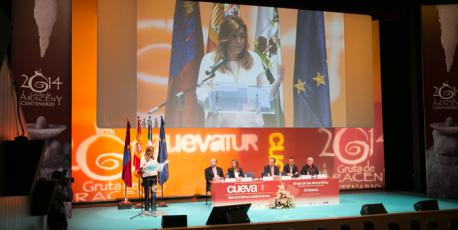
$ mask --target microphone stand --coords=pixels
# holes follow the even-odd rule
[[[166,212],[161,211],[157,210],[156,193],[157,188],[157,184],[153,184],[152,186],[151,193],[151,203],[152,203],[151,207],[151,211],[146,211],[145,208],[147,207],[143,206],[142,205],[142,210],[137,214],[129,218],[129,219],[133,219],[140,216],[150,216],[157,217],[161,216],[166,215]],[[149,185],[147,189],[149,190]],[[147,199],[146,196],[145,199]]]
[[[175,95],[177,99],[178,104],[179,118],[179,127],[182,127],[184,104],[184,96],[190,91],[200,86],[207,81],[212,79],[215,77],[215,73],[217,69],[217,68],[206,71],[207,77],[200,82],[194,84],[190,87],[186,88],[186,89],[181,91],[176,94]],[[154,107],[150,110],[149,109],[148,114],[152,114],[159,110],[163,107],[167,105],[171,101],[167,100],[166,101]],[[161,192],[162,199],[163,201],[163,187],[161,184],[162,194]],[[154,191],[154,199],[156,198],[155,193],[157,191]],[[156,210],[155,213],[157,212]]]
[[[209,74],[207,74],[207,77],[200,82],[196,83],[182,91],[178,92],[175,96],[177,100],[177,105],[179,113],[179,127],[183,127],[183,120],[184,100],[184,96],[190,91],[200,86],[207,81],[212,79],[215,77],[215,73],[217,69],[213,69],[205,72]],[[167,100],[166,101],[162,103],[148,111],[148,114],[151,114],[157,111],[168,104],[171,101]]]
[[[146,215],[146,211],[145,208],[146,208],[143,203],[143,201],[141,205],[139,205],[139,207],[141,210],[139,213],[129,218],[129,219],[133,219],[139,216]],[[139,199],[141,202],[140,195],[141,197],[140,192],[140,187],[139,190]],[[140,177],[139,179],[139,187],[140,185]],[[141,175],[138,176],[141,177]],[[147,197],[143,198],[146,199],[146,198]]]
[[[215,73],[216,69],[214,71],[210,71],[210,73],[208,77],[204,79],[199,83],[196,83],[192,86],[184,90],[179,92],[175,95],[177,99],[177,105],[179,113],[179,127],[183,127],[183,115],[185,100],[184,102],[184,97],[189,91],[193,90],[197,87],[199,87],[204,83],[209,80],[215,77]]]
[[[141,184],[142,177],[141,173],[139,173],[137,174],[138,182],[138,197],[139,203],[136,204],[135,203],[134,208],[139,209],[143,209],[144,203],[141,198],[142,198],[141,186],[142,182]]]

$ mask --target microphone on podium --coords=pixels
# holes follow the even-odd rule
[[[206,78],[187,89],[179,92],[176,94],[175,95],[179,100],[183,100],[183,95],[184,97],[185,93],[191,90],[196,87],[200,87],[202,84],[211,79],[215,77],[215,73],[220,67],[226,63],[226,59],[222,59],[216,63],[208,68],[205,72],[205,73],[207,76]],[[168,103],[169,103],[169,101],[165,101],[165,102],[153,108],[148,111],[148,114],[152,114],[159,110],[160,109]]]
[[[201,82],[197,84],[197,87],[199,87],[205,82],[215,77],[215,73],[224,63],[225,65],[226,60],[224,59],[222,59],[215,64],[209,67],[205,72],[205,74],[209,77],[207,77],[201,81]]]
[[[205,72],[206,75],[213,75],[216,71],[218,69],[223,65],[224,65],[226,61],[225,59],[221,59],[221,60],[217,62],[217,63],[212,66],[209,67]]]

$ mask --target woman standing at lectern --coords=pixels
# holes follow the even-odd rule
[[[196,95],[199,103],[203,106],[207,106],[209,93],[212,86],[219,85],[230,85],[240,87],[270,87],[270,96],[275,95],[279,88],[283,77],[281,76],[272,84],[270,85],[265,75],[261,59],[257,53],[248,50],[248,45],[247,26],[240,17],[234,15],[224,16],[218,36],[219,42],[216,51],[206,54],[203,58],[200,65],[198,82],[201,82],[209,76],[205,72],[217,65],[219,66],[215,72],[215,76],[211,79],[205,82],[199,87],[196,88]],[[205,116],[205,127],[262,127],[264,123],[263,118],[261,113],[213,112],[207,112]]]
[[[153,200],[153,192],[155,191],[155,187],[157,182],[157,171],[162,171],[164,165],[170,161],[166,161],[163,163],[158,163],[154,156],[154,147],[148,146],[145,151],[145,152],[141,158],[140,163],[140,168],[142,172],[143,185],[144,189],[145,201],[145,211],[149,211],[150,205],[154,205]],[[151,190],[151,196],[150,193],[150,188]]]

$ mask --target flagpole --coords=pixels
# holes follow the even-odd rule
[[[142,201],[141,184],[141,175],[137,173],[138,181],[138,202],[139,203],[135,204],[134,208],[139,209],[137,208],[142,208],[143,210],[144,202]]]
[[[125,186],[124,187],[124,200],[118,203],[118,209],[130,209],[132,208],[132,204],[127,198],[127,184],[124,177],[124,169],[125,165],[123,165],[123,173],[122,178],[124,182]],[[130,152],[129,148],[130,142],[130,126],[128,118],[127,120],[126,139],[124,148],[124,152],[123,161],[126,154],[127,153],[129,153],[129,158],[130,158]],[[130,166],[129,169],[129,177],[131,177],[130,172],[131,168]],[[130,159],[128,161],[130,165],[131,162]],[[131,182],[131,178],[130,179],[130,184]]]
[[[127,187],[125,184],[124,198],[124,203],[128,203],[127,194]]]
[[[134,156],[135,176],[137,177],[138,181],[138,201],[134,206],[135,209],[143,208],[143,203],[145,203],[141,201],[141,176],[140,165],[141,151],[142,147],[141,142],[142,138],[141,137],[141,130],[142,126],[140,116],[137,116],[137,130],[136,147],[134,152]]]
[[[162,192],[161,198],[161,202],[159,202],[158,206],[161,207],[168,207],[168,204],[164,201],[163,192],[163,185],[161,185],[161,194]]]
[[[160,162],[163,163],[166,161],[167,157],[165,138],[165,131],[164,127],[165,123],[162,116],[161,117],[160,136],[159,146],[159,150],[158,161],[162,161]],[[160,180],[163,176],[164,171],[162,171],[158,173],[158,179],[159,183],[161,186],[161,202],[157,205],[160,207],[166,207],[168,206],[166,202],[164,200],[164,185],[168,177],[168,171],[164,174],[167,178],[164,180]],[[165,152],[165,157],[164,155]]]
[[[158,206],[161,207],[168,207],[168,205],[164,200],[164,193],[163,191],[165,190],[163,190],[165,182],[162,184],[161,185],[161,202],[159,202]]]
[[[118,209],[131,209],[132,207],[132,203],[128,200],[127,195],[127,186],[125,183],[124,190],[124,200],[122,200],[122,201],[118,203]]]
[[[140,188],[140,179],[138,175],[137,174],[138,180],[138,198],[139,202],[141,202],[140,199],[141,199]]]

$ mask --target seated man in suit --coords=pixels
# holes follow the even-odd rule
[[[295,164],[295,159],[292,157],[289,158],[289,163],[285,165],[284,165],[282,174],[285,176],[297,177],[299,176],[299,172],[297,166]]]
[[[240,168],[239,163],[238,161],[234,159],[231,163],[231,168],[228,169],[227,176],[229,178],[235,178],[244,177],[244,174],[242,168]]]
[[[313,164],[314,160],[312,157],[309,157],[308,156],[306,165],[303,166],[301,171],[301,175],[315,175],[319,174],[319,171],[317,167]]]
[[[263,177],[268,176],[278,176],[280,175],[278,166],[275,165],[275,158],[270,158],[269,161],[268,165],[264,166],[263,174],[262,175]]]
[[[207,191],[211,191],[211,181],[216,180],[223,179],[224,177],[223,171],[222,168],[218,167],[217,166],[217,160],[214,158],[213,157],[210,161],[210,167],[209,167],[205,169],[205,173],[206,185]]]

